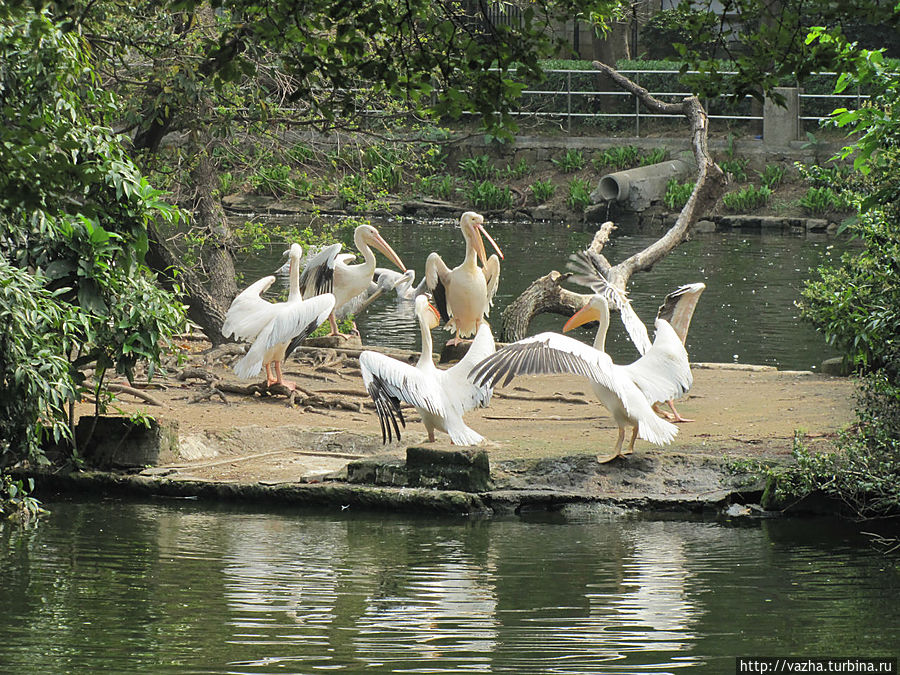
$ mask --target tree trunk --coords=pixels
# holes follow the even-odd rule
[[[208,286],[211,294],[218,304],[227,309],[233,298],[237,295],[236,276],[233,259],[230,249],[230,234],[225,213],[219,198],[219,184],[216,168],[206,151],[202,151],[193,174],[196,193],[195,212],[198,225],[206,240],[202,253],[207,274],[209,279]]]
[[[526,337],[529,325],[534,317],[542,313],[554,313],[569,317],[584,306],[590,296],[576,293],[561,287],[561,283],[571,276],[554,270],[533,282],[517,299],[504,310],[501,319],[500,342],[513,342]]]

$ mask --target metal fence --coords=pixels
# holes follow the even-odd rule
[[[643,109],[637,97],[623,90],[601,90],[596,86],[602,76],[597,70],[553,69],[547,71],[546,87],[541,89],[527,89],[522,92],[522,106],[511,114],[522,117],[549,118],[564,122],[569,131],[574,120],[599,122],[603,120],[626,121],[633,125],[635,136],[640,136],[642,123],[654,119],[680,119],[681,115],[652,113]],[[812,122],[817,126],[834,109],[840,107],[857,107],[868,97],[858,90],[849,94],[842,94],[806,92],[800,91],[800,123]],[[742,101],[708,99],[703,102],[712,125],[717,122],[746,123],[762,123],[762,107],[747,95]],[[678,101],[691,94],[686,91],[673,91],[661,85],[671,83],[678,84],[678,70],[659,70],[621,69],[621,73],[636,83],[646,87],[654,97],[666,101]],[[837,78],[837,73],[824,72],[815,74],[820,82],[819,89],[834,90],[826,83]]]

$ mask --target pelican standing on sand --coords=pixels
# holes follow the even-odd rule
[[[672,399],[690,388],[692,380],[688,359],[678,335],[666,320],[657,320],[655,339],[645,355],[627,366],[615,365],[604,350],[609,321],[609,304],[602,294],[594,294],[585,306],[567,321],[562,330],[567,331],[589,321],[600,321],[593,347],[558,333],[545,332],[505,346],[476,366],[470,376],[475,384],[491,385],[505,376],[505,385],[519,374],[576,374],[589,379],[596,397],[611,413],[618,427],[615,457],[632,453],[637,436],[660,446],[670,443],[677,433],[677,427],[656,414],[651,405],[655,401]],[[634,427],[627,451],[622,450],[626,427]]]
[[[300,285],[305,295],[316,295],[328,292],[333,293],[335,300],[335,307],[328,318],[331,328],[331,336],[343,335],[339,332],[335,314],[342,306],[366,290],[372,280],[376,264],[376,259],[372,247],[377,248],[402,270],[407,269],[396,253],[373,226],[364,223],[356,228],[354,234],[354,243],[363,256],[365,262],[358,264],[348,264],[352,254],[341,254],[342,244],[334,244],[324,249],[308,261],[300,279]]]
[[[494,352],[495,344],[488,325],[482,322],[467,353],[458,363],[446,370],[439,370],[433,363],[431,330],[439,325],[441,316],[425,295],[415,297],[415,313],[420,326],[422,338],[422,351],[415,366],[373,351],[361,352],[359,359],[364,385],[374,401],[381,425],[384,443],[392,440],[392,431],[400,441],[399,423],[405,427],[405,422],[400,407],[401,402],[414,406],[419,413],[426,428],[430,442],[435,441],[435,428],[447,434],[455,445],[474,445],[484,441],[483,437],[464,423],[462,416],[471,409],[488,406],[492,392],[491,386],[474,384],[467,378],[473,366]]]
[[[334,308],[335,298],[330,292],[304,300],[299,287],[299,268],[302,250],[296,242],[289,248],[289,296],[287,301],[274,303],[260,297],[274,282],[276,277],[271,275],[256,281],[235,297],[227,313],[222,329],[223,335],[253,342],[244,357],[234,365],[234,371],[240,378],[249,378],[259,373],[264,366],[266,371],[267,387],[277,383],[293,390],[294,383],[283,379],[281,364],[305,338],[324,322]]]
[[[496,254],[487,259],[482,235],[487,238],[502,259],[503,253],[483,227],[484,217],[474,212],[465,212],[461,216],[459,225],[465,238],[466,250],[464,261],[454,269],[449,269],[437,252],[431,252],[426,261],[426,286],[433,295],[446,329],[454,332],[456,336],[446,343],[451,346],[457,344],[464,338],[474,334],[487,316],[499,283],[500,263]],[[480,258],[483,268],[477,267]]]

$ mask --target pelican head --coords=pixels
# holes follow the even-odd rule
[[[363,242],[368,245],[376,248],[382,252],[386,256],[400,269],[405,272],[407,268],[397,254],[392,248],[382,237],[375,227],[367,224],[364,224],[357,227],[354,234],[354,239],[358,249]]]
[[[607,327],[609,323],[609,308],[607,300],[601,295],[594,294],[583,308],[578,311],[567,321],[563,327],[563,332],[566,332],[591,321],[597,321]]]
[[[472,243],[483,266],[487,264],[487,257],[483,241],[481,235],[487,238],[502,260],[504,258],[503,254],[499,247],[492,237],[488,234],[483,225],[484,217],[480,214],[473,212],[464,212],[461,217],[459,226],[463,232],[464,238]]]
[[[437,327],[441,322],[439,311],[431,303],[427,295],[423,294],[415,297],[415,313],[420,322],[430,331]]]

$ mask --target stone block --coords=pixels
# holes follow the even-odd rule
[[[178,421],[148,418],[146,425],[123,417],[103,416],[95,417],[82,415],[76,427],[79,453],[89,465],[99,468],[140,468],[172,462],[178,457]]]
[[[348,483],[386,486],[403,487],[407,485],[407,474],[405,465],[403,461],[394,457],[372,457],[349,462],[346,467],[346,479]]]
[[[407,450],[406,467],[409,487],[424,487],[471,492],[482,492],[492,489],[490,477],[490,465],[487,452],[482,449],[468,449],[451,451],[409,446]]]

